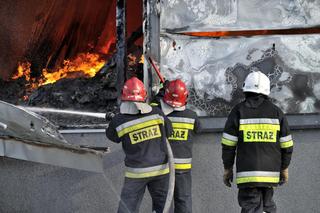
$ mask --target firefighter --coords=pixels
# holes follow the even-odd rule
[[[166,84],[164,97],[160,101],[160,105],[162,110],[172,123],[173,129],[173,134],[168,138],[173,152],[175,164],[175,178],[174,201],[174,213],[192,213],[192,207],[191,187],[192,181],[191,177],[192,157],[192,151],[193,137],[195,133],[199,128],[198,118],[195,112],[186,108],[188,92],[186,86],[183,81],[177,79]]]
[[[245,95],[245,100],[234,107],[230,113],[226,122],[222,138],[222,156],[224,167],[224,174],[223,179],[226,186],[230,187],[233,180],[233,167],[235,155],[236,155],[236,183],[239,189],[238,196],[238,201],[243,213],[260,213],[265,212],[272,213],[276,212],[276,205],[273,199],[274,187],[288,182],[288,167],[290,163],[293,147],[293,141],[286,118],[283,112],[269,100],[268,96],[270,93],[270,81],[268,77],[260,71],[252,72],[247,76],[243,85],[243,91]]]
[[[161,110],[156,107],[152,107],[145,103],[147,96],[143,83],[137,78],[133,77],[125,82],[122,92],[120,109],[120,113],[115,116],[110,122],[106,132],[107,137],[112,141],[116,143],[122,142],[122,147],[125,154],[125,179],[121,194],[121,199],[118,210],[119,213],[134,213],[139,212],[139,208],[146,188],[147,186],[152,199],[152,211],[158,213],[162,213],[165,203],[168,189],[169,171],[167,151],[165,141],[167,135],[171,135],[172,131],[172,127],[171,123]]]

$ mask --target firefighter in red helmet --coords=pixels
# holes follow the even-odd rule
[[[199,129],[199,125],[198,118],[195,112],[186,108],[188,93],[185,83],[179,79],[167,83],[164,96],[162,100],[160,100],[160,105],[162,110],[172,123],[173,128],[173,132],[169,138],[169,141],[173,152],[175,164],[175,178],[174,201],[174,213],[192,213],[191,183],[192,153],[193,136]]]
[[[276,206],[273,200],[273,188],[277,185],[288,182],[288,169],[290,162],[293,149],[293,142],[289,127],[285,116],[282,111],[269,100],[268,96],[270,93],[270,80],[265,74],[259,71],[256,71],[249,74],[246,78],[243,87],[243,91],[245,95],[245,100],[234,107],[228,117],[221,140],[222,146],[222,156],[224,167],[224,184],[230,187],[233,180],[233,167],[235,157],[236,159],[236,183],[239,189],[238,196],[238,202],[242,209],[241,213],[260,213],[265,212],[272,213],[276,213]]]
[[[149,106],[146,102],[147,94],[143,83],[135,77],[133,77],[125,82],[122,92],[120,109],[120,113],[115,116],[110,122],[105,135],[112,141],[118,143],[122,142],[122,147],[125,154],[125,179],[121,194],[121,199],[118,210],[119,213],[133,213],[138,212],[146,187],[147,187],[152,198],[152,206],[153,212],[162,213],[165,204],[168,188],[169,174],[167,151],[165,141],[167,135],[171,135],[172,131],[172,124],[159,108]]]

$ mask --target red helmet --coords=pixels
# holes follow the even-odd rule
[[[170,81],[166,88],[165,87],[165,92],[164,99],[163,97],[164,102],[173,107],[181,107],[186,105],[186,101],[188,96],[188,91],[184,82],[179,79],[171,81]]]
[[[122,90],[122,94],[121,99],[123,101],[132,101],[141,102],[145,102],[147,95],[143,82],[138,79],[139,78],[133,77],[126,81]]]

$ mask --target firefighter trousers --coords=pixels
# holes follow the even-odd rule
[[[245,188],[239,188],[238,199],[239,204],[242,208],[241,213],[260,213],[264,212],[271,213],[276,213],[276,205],[274,201],[273,202],[273,197],[274,191],[272,187],[249,187]]]
[[[173,202],[174,208],[174,213],[192,213],[192,185],[191,170],[182,172],[176,171],[175,176],[175,180],[174,199],[174,204]]]
[[[145,192],[145,190],[147,187],[152,199],[152,212],[162,213],[165,203],[168,190],[169,174],[159,176],[147,178],[125,178],[124,183],[121,194],[121,199],[119,204],[118,213],[139,213],[139,208]]]

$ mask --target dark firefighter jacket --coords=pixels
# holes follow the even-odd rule
[[[233,167],[235,155],[236,155],[236,182],[239,188],[253,186],[275,186],[279,184],[280,171],[289,166],[293,149],[293,142],[287,121],[282,111],[269,100],[266,96],[258,95],[259,96],[248,97],[244,102],[240,103],[234,107],[228,117],[222,138],[222,157],[225,169],[229,169]]]
[[[157,176],[169,173],[169,169],[167,155],[167,150],[165,142],[167,135],[171,135],[172,131],[172,124],[159,108],[153,107],[151,113],[133,115],[127,114],[117,114],[110,122],[106,132],[107,137],[112,141],[118,143],[122,142],[122,146],[125,153],[125,163],[126,169],[125,176],[131,178],[143,178]]]
[[[173,152],[175,163],[175,167],[176,171],[183,171],[190,170],[192,166],[192,153],[193,137],[195,133],[199,130],[199,123],[198,118],[195,112],[186,108],[184,111],[174,111],[167,115],[169,119],[172,123],[173,128],[173,132],[169,138],[169,141]]]

